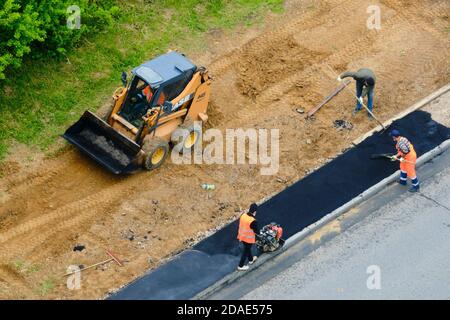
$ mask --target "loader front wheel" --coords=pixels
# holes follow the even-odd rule
[[[169,155],[169,145],[167,141],[158,138],[155,138],[144,141],[143,149],[145,153],[144,163],[143,164],[144,168],[150,171],[155,169],[161,166]]]

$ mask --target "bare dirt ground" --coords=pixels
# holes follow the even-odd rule
[[[373,69],[378,77],[375,105],[375,114],[384,121],[450,81],[450,35],[449,26],[450,2],[425,0],[343,1],[327,0],[323,1],[290,1],[283,16],[269,16],[265,25],[231,35],[210,33],[210,48],[192,59],[209,67],[215,78],[208,126],[224,130],[228,128],[280,128],[280,170],[276,176],[260,176],[258,166],[244,165],[207,165],[177,166],[169,162],[156,172],[142,172],[126,177],[114,177],[70,147],[52,159],[27,158],[26,153],[15,154],[0,166],[3,177],[0,182],[0,299],[24,298],[97,299],[129,282],[189,245],[205,232],[221,226],[250,204],[281,190],[349,147],[352,141],[375,126],[376,122],[368,122],[364,111],[352,119],[354,99],[346,90],[320,111],[313,122],[306,122],[303,116],[295,111],[300,107],[309,111],[337,86],[336,77],[328,66],[340,72],[365,66]],[[88,265],[106,259],[105,249],[110,249],[126,261],[124,268],[109,264],[82,274],[82,290],[69,291],[63,275],[69,265]],[[372,4],[380,4],[382,17],[381,31],[367,30],[367,7]],[[335,119],[349,120],[354,124],[353,130],[338,131],[332,126]],[[204,191],[199,186],[205,182],[216,184],[216,191]],[[76,243],[87,247],[83,252],[73,252]]]

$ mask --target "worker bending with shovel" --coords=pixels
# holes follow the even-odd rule
[[[420,184],[418,179],[416,175],[416,169],[415,171],[417,156],[414,147],[410,141],[406,138],[401,136],[399,131],[394,129],[390,134],[392,138],[396,144],[397,154],[391,157],[391,161],[400,161],[400,177],[399,184],[406,186],[408,177],[412,180],[412,187],[408,190],[411,192],[417,192],[420,188]]]
[[[239,227],[237,239],[242,242],[244,249],[240,261],[238,268],[239,271],[244,271],[249,269],[249,265],[244,265],[247,259],[251,265],[256,261],[257,257],[252,255],[252,247],[256,240],[256,235],[258,231],[257,222],[255,218],[258,206],[253,202],[250,207],[248,212],[241,215],[239,223]]]
[[[373,120],[373,117],[374,91],[376,80],[375,75],[373,71],[367,68],[362,68],[355,72],[346,72],[338,77],[338,81],[342,81],[344,78],[351,77],[356,81],[356,92],[357,102],[355,110],[353,111],[353,115],[360,111],[364,102],[364,98],[367,94],[368,98],[367,108],[370,112],[368,110],[368,116],[369,120]]]

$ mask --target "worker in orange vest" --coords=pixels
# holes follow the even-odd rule
[[[149,85],[143,89],[142,92],[144,96],[145,96],[148,103],[152,103],[151,102],[153,96],[153,92]],[[159,97],[157,105],[163,105],[165,101],[165,96],[164,92],[161,92]]]
[[[400,161],[400,177],[399,184],[406,186],[408,177],[412,180],[412,187],[408,190],[411,192],[416,192],[420,190],[420,184],[416,174],[416,170],[415,169],[416,165],[417,155],[413,145],[407,138],[401,136],[399,130],[392,130],[390,134],[396,144],[397,154],[391,158],[393,162],[394,161]]]
[[[150,103],[153,96],[153,93],[149,85],[145,87],[142,91],[142,92],[145,96],[148,103]]]
[[[249,266],[244,264],[247,258],[250,265],[256,261],[257,257],[252,255],[252,247],[256,240],[256,234],[258,231],[256,218],[255,218],[258,207],[255,203],[251,203],[250,207],[248,212],[241,215],[239,223],[239,227],[237,239],[243,244],[244,248],[240,261],[238,268],[239,271],[244,271],[249,269]]]

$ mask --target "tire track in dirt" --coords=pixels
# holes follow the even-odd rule
[[[422,43],[420,52],[415,54],[413,60],[409,56],[407,60],[399,56],[396,61],[391,62],[392,67],[387,70],[378,77],[383,81],[390,79],[395,79],[397,74],[406,68],[414,70],[416,75],[420,78],[424,73],[437,72],[441,67],[446,67],[448,73],[448,64],[445,57],[450,55],[450,39],[443,26],[440,30],[430,23],[423,20],[424,16],[431,18],[440,17],[442,13],[450,11],[450,3],[439,3],[432,7],[425,7],[423,11],[419,11],[418,8],[413,7],[411,11],[401,10],[397,2],[387,1],[383,1],[388,6],[398,11],[398,20],[408,26],[407,32],[412,35],[418,34],[418,30],[423,30],[428,35],[432,34],[432,37],[424,37],[418,41]],[[439,42],[442,46],[441,50],[445,53],[436,53],[435,42]]]
[[[133,191],[134,187],[125,188],[119,185],[107,189],[88,197],[60,208],[47,215],[30,220],[1,234],[0,235],[0,245],[2,245],[1,257],[11,257],[24,250],[30,251],[43,243],[54,234],[82,223],[82,222],[102,213],[105,208],[109,207],[126,195]],[[40,231],[36,237],[34,233],[30,240],[23,237],[24,234],[29,234],[38,229],[42,229],[45,231]]]
[[[246,119],[251,118],[254,111],[263,109],[272,102],[277,100],[287,92],[291,90],[293,86],[307,79],[313,78],[319,72],[326,71],[325,74],[330,74],[327,64],[332,65],[339,64],[343,62],[348,63],[350,57],[354,58],[370,51],[372,42],[377,36],[377,32],[366,32],[365,35],[353,41],[342,49],[336,50],[332,53],[326,54],[322,63],[315,62],[303,69],[293,73],[286,73],[286,77],[275,84],[264,90],[257,96],[252,108],[247,108],[242,111],[241,116]],[[315,26],[319,26],[330,20],[336,22],[335,17],[343,17],[349,11],[355,11],[362,6],[358,1],[352,1],[348,4],[334,6],[332,10],[328,10],[327,13],[322,15],[315,20]],[[253,54],[253,52],[246,52],[241,54],[247,56]],[[266,50],[273,42],[266,42]],[[280,37],[279,41],[285,39]],[[311,59],[305,62],[310,63]],[[317,56],[322,53],[316,53]],[[333,75],[332,79],[337,77]]]
[[[334,79],[335,75],[330,75],[330,71],[327,65],[332,65],[338,63],[346,62],[350,61],[350,57],[354,59],[368,53],[372,50],[374,40],[381,35],[374,31],[365,34],[364,37],[359,38],[343,49],[327,57],[324,62],[312,66],[289,77],[268,89],[263,92],[257,99],[256,105],[263,107],[277,99],[288,91],[298,82],[303,79],[306,79],[320,70]],[[425,54],[420,56],[420,60],[417,61],[417,65],[424,66],[423,69],[429,68],[429,64],[433,66],[434,62],[430,62],[430,57],[435,53],[433,49],[431,49]],[[396,14],[396,15],[383,24],[383,28],[393,28],[398,24],[405,21],[405,15],[400,15]],[[432,11],[434,15],[439,12],[439,8]],[[336,14],[332,12],[331,14]]]
[[[0,210],[0,233],[7,230],[10,225],[15,224],[24,223],[37,217],[41,218],[50,217],[55,210],[74,202],[80,201],[84,198],[120,183],[122,180],[105,172],[100,170],[88,159],[83,159],[81,155],[71,151],[58,158],[61,161],[49,161],[48,170],[40,172],[40,176],[35,179],[25,179],[25,182],[21,184],[16,184],[7,191],[8,195],[7,200],[2,203]]]
[[[397,0],[394,1],[390,0],[384,0],[380,2],[396,11],[399,17],[404,23],[409,24],[416,28],[418,27],[426,31],[430,34],[437,40],[444,43],[447,43],[448,35],[446,35],[446,29],[449,25],[443,22],[437,22],[441,30],[439,30],[429,22],[424,20],[424,18],[428,18],[433,19],[442,17],[442,13],[449,13],[450,9],[450,3],[447,1],[443,1],[439,3],[427,4],[423,5],[420,9],[412,4],[406,11]]]
[[[434,55],[432,51],[427,52],[421,51],[421,55],[417,56],[415,60],[409,59],[407,63],[403,62],[401,58],[394,62],[398,62],[397,66],[393,63],[392,68],[380,74],[378,78],[382,81],[389,81],[393,79],[396,79],[396,75],[406,68],[413,70],[417,78],[423,78],[425,74],[448,73],[448,59]],[[448,47],[442,50],[446,56],[450,56],[450,48]],[[403,65],[400,63],[404,63]]]
[[[57,175],[67,164],[63,161],[51,161],[51,164],[48,169],[43,170],[29,173],[24,176],[17,177],[13,176],[6,177],[2,182],[6,187],[5,189],[10,193],[17,193],[23,191],[23,189],[32,187],[39,184],[42,184],[49,181]]]
[[[330,75],[330,71],[327,66],[344,61],[348,61],[348,57],[353,56],[360,56],[364,53],[370,51],[370,41],[374,38],[374,34],[367,34],[364,38],[352,43],[341,50],[325,58],[323,62],[309,67],[304,70],[292,75],[264,92],[257,98],[257,106],[264,106],[276,100],[288,91],[297,83],[303,79],[307,79],[315,75],[318,71],[322,71],[326,75]],[[337,77],[333,74],[331,79],[335,78]]]
[[[310,29],[319,26],[326,20],[323,16],[329,16],[327,14],[335,3],[328,1],[321,2],[322,7],[317,8],[314,10],[306,12],[301,18],[295,19],[284,26],[276,30],[263,33],[239,48],[234,50],[212,63],[209,68],[216,79],[219,78],[240,59],[244,53],[254,55],[264,52],[270,42],[276,42],[288,37],[305,29]],[[354,1],[350,0],[346,0],[337,6],[338,10],[336,12],[338,15],[348,11],[348,5],[354,5]]]
[[[360,56],[364,53],[369,52],[371,48],[371,41],[377,36],[376,32],[368,32],[362,38],[360,37],[342,49],[338,50],[324,58],[322,63],[317,63],[289,76],[288,77],[262,92],[256,99],[256,105],[260,108],[276,100],[292,88],[295,84],[304,79],[308,79],[316,73],[316,72],[327,69],[329,75],[330,71],[326,66],[327,64],[332,65],[344,62],[348,62],[350,57]],[[338,6],[336,10],[331,11],[325,16],[324,16],[322,21],[326,21],[331,16],[339,16],[339,13],[354,10],[361,5],[357,2],[352,2],[350,7]]]
[[[16,270],[12,265],[0,264],[0,282],[6,282],[11,287],[18,292],[19,292],[22,297],[28,296],[32,296],[35,294],[32,289],[30,289],[29,285],[26,280],[20,272],[20,271]]]

